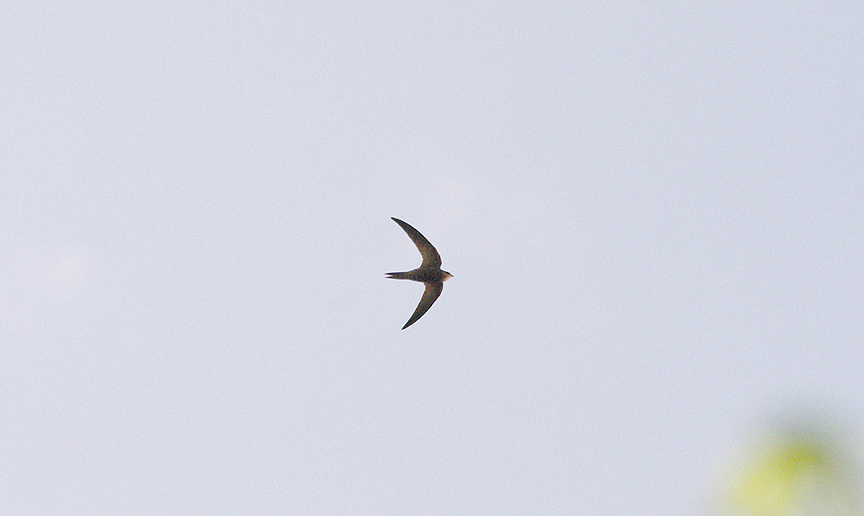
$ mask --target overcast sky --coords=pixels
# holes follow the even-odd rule
[[[864,413],[864,7],[856,2],[284,2],[85,2],[12,2],[0,18],[0,513],[7,515],[68,514],[188,515],[355,514],[684,515],[697,513],[716,488],[719,464],[766,421],[802,418],[834,426],[860,452]],[[418,267],[421,256],[391,215],[411,223],[436,246],[452,278],[430,312],[401,332],[421,296],[422,284],[385,279],[385,273]]]

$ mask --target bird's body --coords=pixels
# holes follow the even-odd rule
[[[406,279],[425,283],[424,294],[408,322],[403,326],[403,330],[415,322],[424,315],[440,295],[443,288],[443,282],[452,277],[451,273],[441,270],[441,260],[437,251],[427,239],[414,228],[408,224],[396,218],[391,218],[400,225],[416,245],[423,259],[421,266],[411,271],[387,273],[389,279]]]

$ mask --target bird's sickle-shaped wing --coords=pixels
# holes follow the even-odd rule
[[[391,217],[394,221],[402,227],[415,244],[423,258],[421,267],[431,267],[440,268],[441,264],[441,259],[437,251],[431,243],[418,231],[412,226],[401,220]],[[437,293],[432,299],[433,302],[440,293],[441,289],[439,286]],[[420,314],[424,313],[432,303],[430,302]],[[428,296],[424,293],[424,299]],[[421,300],[421,307],[423,304],[423,300]],[[412,317],[412,321],[417,320]],[[415,315],[419,316],[415,311]],[[418,305],[418,312],[420,308]]]
[[[425,314],[440,295],[443,289],[443,282],[430,282],[425,284],[425,289],[420,301],[413,314],[403,327],[403,330],[411,325]]]

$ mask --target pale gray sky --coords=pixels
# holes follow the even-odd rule
[[[12,3],[0,18],[0,339],[0,512],[6,515],[61,514],[356,514],[685,515],[694,513],[713,489],[719,462],[766,418],[805,414],[843,427],[857,450],[864,427],[864,8],[859,4],[791,2],[491,2],[265,3],[255,2]],[[391,215],[413,224],[437,247],[452,278],[431,310],[411,328],[400,331],[421,296],[422,285],[385,280],[384,273],[417,267],[421,257]]]

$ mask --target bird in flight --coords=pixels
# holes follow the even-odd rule
[[[403,330],[414,323],[425,314],[441,294],[443,287],[443,282],[452,277],[451,273],[441,270],[441,258],[432,244],[415,228],[401,220],[391,217],[408,235],[414,243],[422,256],[422,265],[412,271],[387,273],[387,277],[391,279],[407,279],[425,283],[425,289],[422,297],[413,314],[403,327]]]

